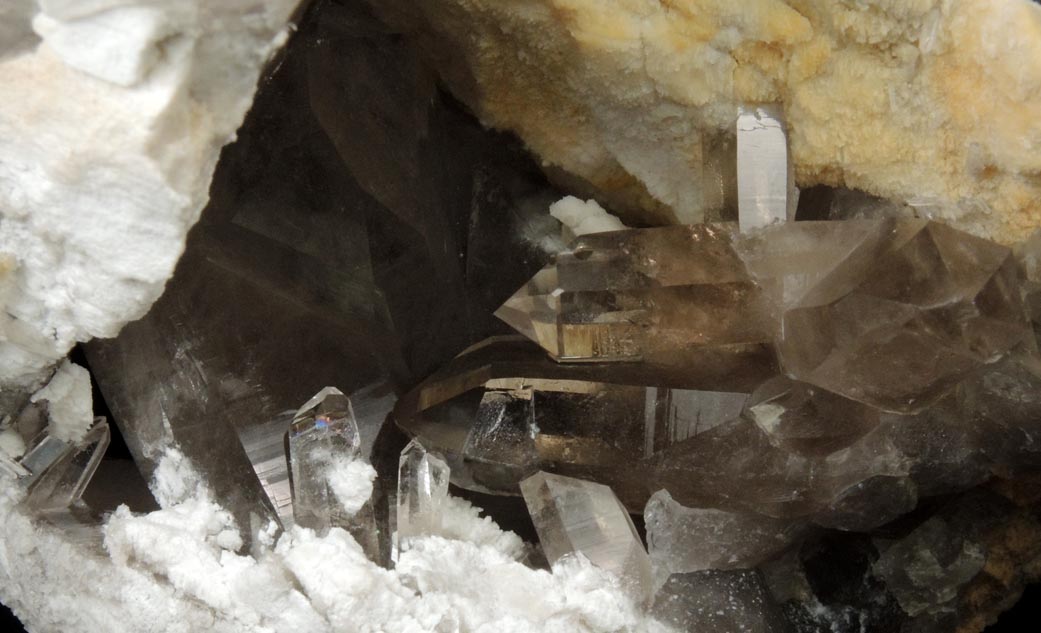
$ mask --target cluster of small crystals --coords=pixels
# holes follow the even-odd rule
[[[496,313],[529,339],[500,337],[466,351],[398,402],[394,418],[403,429],[446,454],[458,486],[502,494],[523,493],[538,527],[549,497],[561,506],[552,526],[538,529],[552,560],[562,543],[608,569],[640,570],[628,547],[643,549],[638,537],[604,557],[598,545],[582,544],[583,521],[566,515],[587,504],[586,514],[611,523],[606,509],[590,509],[597,482],[645,519],[653,576],[675,590],[684,575],[757,568],[827,528],[872,535],[933,498],[1041,469],[1041,359],[1027,307],[1034,283],[1010,249],[932,221],[879,218],[868,220],[791,222],[742,233],[732,225],[674,226],[581,236]],[[962,592],[984,569],[983,546],[966,536],[933,574],[905,569],[933,560],[918,550],[929,522],[883,551],[870,570],[909,619],[954,612]],[[586,489],[584,501],[574,502],[574,485]]]
[[[436,81],[400,38],[353,4],[330,3],[311,10],[259,94],[237,142],[223,152],[208,206],[162,299],[115,339],[90,343],[87,358],[133,455],[146,474],[169,446],[183,450],[242,527],[255,522],[350,531],[372,559],[388,566],[419,537],[443,534],[449,482],[469,491],[522,496],[549,564],[580,556],[617,576],[635,598],[678,630],[776,632],[976,630],[1041,568],[1041,489],[1032,478],[1041,466],[1041,237],[1011,251],[852,192],[838,192],[823,221],[792,221],[796,203],[781,114],[771,107],[742,107],[728,148],[718,197],[739,223],[659,227],[580,236],[567,247],[546,208],[559,194],[511,139],[489,132],[436,91]],[[71,452],[42,435],[20,462],[0,462],[37,488],[38,507],[63,506],[82,491],[108,438],[101,423],[89,443]],[[331,474],[359,464],[375,467],[374,495],[359,507],[344,505]],[[645,540],[629,514],[643,515]],[[333,384],[305,403],[318,385]]]

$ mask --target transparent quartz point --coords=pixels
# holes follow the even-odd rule
[[[616,575],[639,601],[648,600],[654,591],[650,559],[627,511],[608,486],[540,471],[521,482],[521,489],[547,559],[552,566],[566,556],[580,554],[597,566]]]
[[[710,354],[729,349],[754,348],[770,341],[769,312],[765,311],[759,291],[732,247],[735,225],[717,224],[636,229],[582,236],[501,306],[495,315],[538,344],[559,361],[641,361],[675,367],[713,361]]]
[[[402,451],[399,462],[396,521],[395,555],[407,547],[410,539],[417,536],[437,534],[441,532],[443,507],[447,497],[450,474],[448,465],[437,454],[427,451],[417,440],[412,440]]]
[[[360,459],[360,435],[349,398],[336,388],[326,387],[301,407],[294,416],[287,435],[292,477],[292,508],[296,524],[324,533],[334,526],[344,528],[352,534],[372,560],[380,560],[378,533],[371,501],[353,514],[346,511],[332,489],[329,479],[332,469],[345,466],[350,461]]]
[[[98,417],[80,441],[74,443],[64,442],[44,433],[21,459],[20,463],[30,474],[22,480],[27,487],[26,505],[37,512],[52,512],[65,510],[79,501],[95,472],[110,442],[110,430],[106,419]]]

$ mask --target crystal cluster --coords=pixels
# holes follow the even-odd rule
[[[796,199],[783,119],[776,107],[748,105],[735,114],[735,126],[704,142],[702,177],[725,184],[703,195],[718,210],[735,197],[737,222],[644,228],[582,235],[566,246],[546,208],[558,195],[515,141],[484,129],[437,89],[435,79],[396,36],[355,6],[325,2],[274,67],[237,142],[224,152],[208,206],[162,299],[115,339],[90,343],[86,355],[117,422],[146,477],[170,446],[183,451],[248,537],[270,526],[349,531],[373,561],[390,566],[424,536],[451,537],[449,484],[461,495],[503,495],[485,506],[498,522],[536,534],[549,568],[583,560],[614,576],[647,611],[678,630],[928,632],[976,627],[1040,568],[1041,367],[1036,338],[1041,329],[1041,238],[1016,252],[850,191],[801,214],[830,221],[793,221]],[[51,511],[75,504],[107,443],[107,426],[99,421],[80,445],[32,432],[24,457],[0,460],[0,467],[22,479],[33,508]],[[347,507],[331,476],[350,465],[376,469],[370,500]]]

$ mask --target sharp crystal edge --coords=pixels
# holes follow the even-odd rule
[[[65,510],[79,501],[97,469],[110,442],[110,429],[105,418],[97,418],[82,439],[74,443],[64,442],[49,436],[43,438],[22,458],[21,465],[32,473],[22,481],[27,488],[26,503],[35,512],[56,512]]]
[[[262,424],[236,429],[246,454],[283,529],[289,528],[295,522],[289,462],[286,450],[286,436],[295,415],[294,411],[287,411],[270,421]]]
[[[399,462],[398,481],[396,500],[396,529],[394,539],[394,559],[407,548],[411,539],[419,536],[440,534],[442,527],[443,507],[448,496],[450,469],[444,460],[436,454],[429,451],[418,441],[413,440],[402,450]]]
[[[522,481],[520,487],[546,557],[552,566],[568,556],[581,554],[595,565],[617,576],[638,601],[648,602],[655,591],[650,559],[627,511],[609,487],[589,481],[557,475],[541,471]]]
[[[739,224],[742,231],[749,231],[793,219],[798,199],[798,192],[794,185],[794,173],[789,151],[783,112],[779,105],[745,105],[739,107],[736,124],[738,211]]]
[[[346,529],[354,536],[371,560],[381,560],[378,533],[371,501],[366,503],[356,512],[348,512],[335,494],[330,479],[333,469],[345,467],[349,461],[360,459],[361,438],[350,400],[338,388],[326,387],[321,390],[297,411],[289,427],[287,440],[290,463],[293,517],[296,524],[323,533],[334,527]]]

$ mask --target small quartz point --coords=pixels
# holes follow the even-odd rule
[[[399,463],[397,500],[395,556],[408,547],[408,540],[418,536],[439,534],[442,529],[442,510],[447,497],[450,474],[449,467],[441,457],[427,450],[417,440],[412,440],[402,451]]]
[[[667,491],[663,490],[652,495],[644,512],[649,554],[657,576],[663,577],[673,574],[715,569],[736,569],[753,567],[769,557],[781,551],[805,534],[808,526],[804,521],[776,519],[747,512],[735,512],[711,508],[690,508],[677,503]]]
[[[736,124],[737,134],[737,169],[739,225],[744,232],[793,219],[798,199],[798,192],[794,185],[794,172],[788,149],[788,141],[782,109],[777,105],[740,106]]]
[[[82,439],[75,443],[69,443],[47,436],[40,438],[21,460],[21,465],[32,474],[22,480],[27,487],[26,505],[37,512],[61,512],[78,502],[98,467],[110,442],[110,429],[105,418],[97,418]]]
[[[291,410],[266,423],[236,429],[246,453],[261,484],[283,528],[288,528],[294,524],[294,509],[288,462],[285,446],[286,434],[295,415]]]
[[[566,556],[581,554],[596,566],[616,575],[640,602],[648,600],[654,591],[651,563],[628,512],[608,486],[540,471],[522,482],[520,487],[547,560],[552,565]]]
[[[292,479],[292,508],[296,524],[323,533],[334,527],[340,527],[350,532],[372,560],[379,560],[378,536],[371,502],[366,503],[358,512],[351,514],[344,509],[330,485],[329,476],[331,469],[355,459],[360,459],[360,435],[349,398],[336,388],[325,387],[299,409],[295,415],[289,429],[288,440]]]

